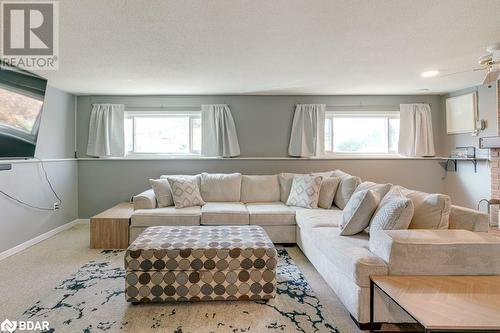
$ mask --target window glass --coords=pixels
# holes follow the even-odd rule
[[[159,112],[152,114],[142,114],[139,112],[127,112],[125,120],[125,146],[129,154],[177,154],[181,155],[188,154],[199,154],[201,150],[201,121],[200,114],[196,112],[188,114],[165,112]]]

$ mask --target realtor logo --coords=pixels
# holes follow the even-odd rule
[[[58,47],[58,24],[59,14],[57,1],[1,1],[1,17],[2,19],[1,30],[2,41],[1,46],[1,56],[3,61],[11,65],[20,67],[26,69],[45,69],[50,70],[57,69]]]
[[[9,319],[5,319],[0,325],[0,331],[3,332],[9,332],[11,333],[15,331],[17,327],[17,322],[15,321],[10,321]]]

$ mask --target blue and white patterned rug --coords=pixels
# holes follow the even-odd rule
[[[134,306],[124,301],[124,290],[123,251],[103,251],[99,257],[81,267],[77,272],[61,283],[45,297],[26,310],[19,320],[48,321],[50,328],[47,332],[172,332],[176,333],[199,332],[331,332],[338,333],[334,322],[328,318],[322,306],[306,280],[285,249],[278,249],[279,258],[277,272],[277,297],[269,302],[206,302],[184,303],[144,304]]]

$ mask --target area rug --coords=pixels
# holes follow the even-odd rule
[[[48,321],[50,329],[46,332],[172,332],[176,333],[203,332],[338,332],[334,323],[328,316],[306,280],[285,249],[278,249],[277,284],[277,297],[269,302],[226,302],[222,301],[151,304],[132,305],[124,300],[124,289],[123,251],[104,251],[94,260],[81,267],[77,272],[61,283],[45,297],[26,310],[19,320]]]

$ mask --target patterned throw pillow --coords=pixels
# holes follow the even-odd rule
[[[340,235],[354,235],[363,231],[367,227],[369,226],[371,219],[379,203],[379,196],[370,190],[362,190],[353,194],[347,204],[342,213],[342,219],[339,227],[341,231]]]
[[[399,189],[395,187],[386,195],[375,212],[371,221],[369,232],[371,233],[380,230],[393,230],[408,229],[409,226],[414,213],[414,207],[413,203],[409,198],[405,197]]]
[[[175,205],[174,204],[170,186],[167,179],[149,179],[150,184],[154,192],[156,199],[158,203],[158,207],[166,207]]]
[[[318,176],[301,175],[294,177],[289,197],[286,204],[289,206],[295,206],[307,208],[317,208],[322,177]]]
[[[197,180],[191,177],[167,177],[167,179],[171,188],[174,203],[176,208],[180,208],[196,206],[203,206],[205,203],[202,198],[199,189]]]

